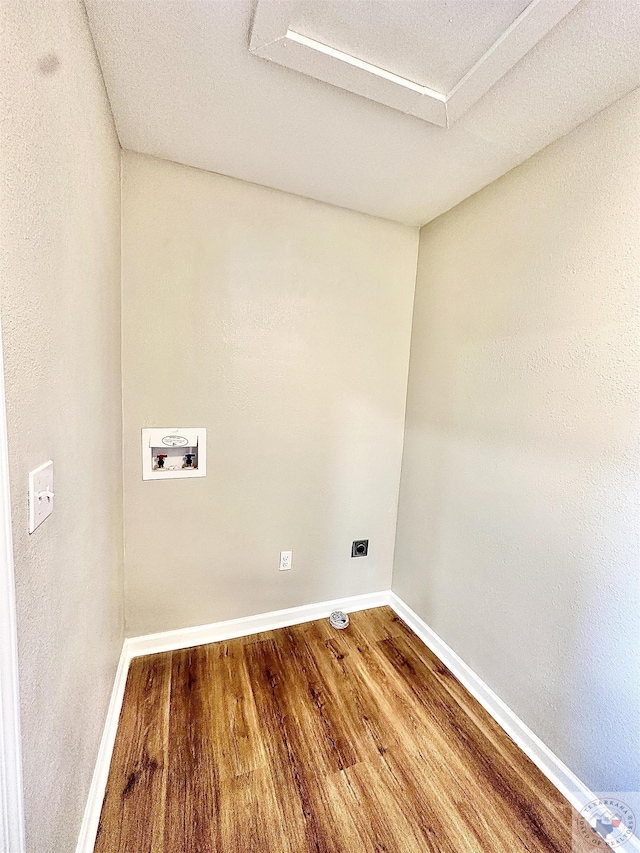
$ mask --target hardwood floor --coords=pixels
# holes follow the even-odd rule
[[[132,660],[96,844],[95,853],[372,853],[576,853],[594,846],[572,846],[572,810],[565,800],[429,650],[388,607],[352,614],[350,628],[337,632],[324,620],[220,643]]]

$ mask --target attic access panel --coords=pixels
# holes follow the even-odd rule
[[[258,0],[251,30],[249,50],[253,54],[444,128],[450,126],[488,91],[560,21],[578,4],[579,0],[459,0],[371,0],[319,2],[312,0]]]

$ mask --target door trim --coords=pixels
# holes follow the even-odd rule
[[[5,395],[4,372],[2,353],[2,334],[0,328],[0,848],[11,853],[25,853],[25,842],[19,692],[15,589],[9,473],[9,463]]]

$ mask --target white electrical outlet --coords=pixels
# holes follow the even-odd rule
[[[33,533],[38,526],[53,512],[54,487],[53,478],[53,461],[48,461],[29,473],[29,533]]]
[[[291,570],[292,566],[292,553],[291,549],[286,551],[280,551],[280,563],[279,567],[280,571],[287,571]]]

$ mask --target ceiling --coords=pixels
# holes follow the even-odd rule
[[[452,91],[479,60],[488,58],[461,113],[445,128],[432,123],[433,117],[406,114],[405,103],[393,109],[375,87],[354,82],[348,73],[307,62],[301,70],[288,55],[268,61],[249,50],[256,3],[240,0],[85,0],[122,147],[239,178],[336,205],[414,225],[424,224],[492,181],[640,84],[640,0],[529,0],[259,0],[258,11],[285,22],[285,28],[438,93]],[[546,15],[562,18],[545,33],[540,27],[528,45],[506,51],[508,61],[495,62],[518,19],[531,6],[546,5]]]

